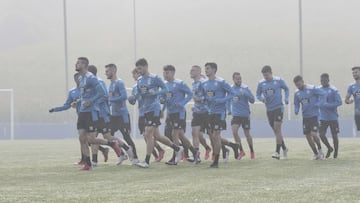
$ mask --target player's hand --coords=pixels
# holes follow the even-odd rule
[[[160,103],[161,104],[165,104],[166,103],[166,99],[162,97],[162,98],[159,99]]]
[[[77,102],[72,102],[71,105],[72,108],[76,108],[77,106]]]
[[[232,113],[230,111],[226,114],[231,115]]]
[[[151,89],[148,91],[150,93],[148,94],[155,95],[155,90]]]
[[[350,99],[345,99],[345,103],[348,104],[352,104],[354,102],[353,99],[349,98]]]
[[[54,108],[51,108],[49,111],[49,113],[53,113],[54,112]]]
[[[200,98],[197,96],[193,96],[193,100],[196,102],[200,101]]]
[[[91,102],[89,101],[85,101],[83,104],[83,106],[87,107],[91,106]]]
[[[285,104],[288,105],[289,103],[289,101],[287,100],[285,100]]]
[[[133,95],[132,95],[128,97],[128,100],[135,100],[135,96]]]

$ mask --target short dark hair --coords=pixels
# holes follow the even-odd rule
[[[353,70],[351,71],[358,70],[360,71],[360,66],[355,66],[351,69]]]
[[[132,71],[132,74],[138,74],[138,72],[136,68],[135,67]]]
[[[88,71],[95,75],[96,77],[97,73],[97,67],[93,65],[89,65],[88,67]]]
[[[137,60],[135,66],[148,66],[148,63],[146,59],[145,58],[141,58]]]
[[[293,82],[296,83],[303,80],[303,77],[299,75],[298,75],[294,77]]]
[[[111,63],[106,65],[105,64],[105,68],[111,68],[115,69],[116,72],[117,70],[117,68],[115,64]]]
[[[329,74],[328,73],[324,73],[323,74],[322,73],[320,77],[322,78],[326,78],[329,79]]]
[[[271,66],[267,65],[266,65],[262,68],[261,72],[264,73],[272,73],[272,69]]]
[[[172,65],[165,65],[163,68],[164,71],[170,71],[175,72],[175,67]]]
[[[217,64],[213,62],[208,62],[204,65],[206,66],[204,67],[209,66],[213,69],[215,69],[215,72],[217,72]]]
[[[78,60],[86,61],[85,62],[87,66],[89,63],[89,61],[87,57],[78,57]]]
[[[233,78],[238,75],[240,76],[242,75],[238,72],[234,72],[232,76]]]
[[[193,65],[192,67],[196,68],[201,70],[201,67],[198,65]]]

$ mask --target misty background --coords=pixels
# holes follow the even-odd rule
[[[114,63],[119,67],[118,75],[129,88],[134,84],[131,74],[135,61],[133,0],[67,0],[67,19],[69,67],[67,76],[65,73],[63,0],[0,0],[0,83],[0,88],[13,88],[15,95],[15,125],[34,124],[71,124],[71,129],[76,121],[76,115],[73,109],[67,112],[49,114],[48,110],[53,107],[62,105],[67,98],[66,77],[69,89],[75,85],[72,78],[77,57],[86,56],[98,69],[98,76],[108,82],[104,74],[104,66],[109,63]],[[231,76],[234,71],[241,72],[244,84],[248,84],[254,93],[258,82],[262,77],[260,70],[265,65],[272,65],[274,75],[282,77],[287,83],[291,91],[291,101],[295,87],[291,79],[299,73],[299,23],[298,0],[136,0],[137,58],[144,57],[148,60],[150,71],[162,76],[162,67],[169,63],[176,67],[176,77],[186,81],[190,87],[192,81],[189,76],[190,67],[196,64],[202,66],[207,62],[216,62],[218,66],[218,75],[232,84]],[[351,67],[359,65],[360,29],[360,1],[356,0],[302,0],[304,78],[306,83],[318,85],[320,74],[326,72],[330,74],[331,84],[337,87],[342,97],[345,97],[347,86],[353,82]],[[8,123],[10,119],[9,112],[9,93],[0,92],[0,123]],[[340,117],[352,119],[354,106],[344,104],[340,109]],[[254,119],[265,119],[265,113],[262,105],[252,105]]]

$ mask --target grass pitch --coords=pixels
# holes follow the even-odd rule
[[[333,159],[314,161],[309,160],[312,154],[304,138],[292,139],[285,139],[290,150],[288,160],[275,160],[271,158],[274,147],[274,139],[263,139],[255,138],[254,143],[257,159],[249,161],[249,153],[240,161],[234,160],[231,153],[231,159],[226,163],[221,162],[218,169],[209,169],[210,161],[204,161],[199,165],[194,165],[190,163],[181,163],[177,166],[168,166],[163,163],[171,156],[171,149],[167,150],[165,160],[159,163],[152,163],[149,169],[143,169],[131,166],[129,161],[124,162],[122,166],[115,166],[115,154],[111,151],[108,163],[103,163],[102,153],[99,153],[99,166],[91,171],[79,171],[80,167],[73,164],[79,157],[79,145],[78,140],[0,141],[0,149],[2,155],[0,167],[0,202],[360,202],[360,196],[360,140],[355,138],[340,139],[340,150],[338,159]],[[140,158],[143,159],[145,146],[143,140],[136,140]]]

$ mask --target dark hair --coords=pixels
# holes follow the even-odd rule
[[[234,72],[232,76],[233,78],[238,75],[240,76],[242,75],[238,72]]]
[[[81,60],[85,62],[87,66],[89,63],[89,62],[88,58],[84,57],[78,57],[78,60]]]
[[[355,66],[351,69],[353,70],[351,71],[358,70],[360,71],[360,66]]]
[[[165,65],[163,68],[164,71],[170,71],[175,72],[175,67],[172,65]]]
[[[298,75],[294,77],[293,82],[296,83],[303,80],[303,77],[299,75]]]
[[[135,67],[132,71],[132,74],[138,74],[138,72],[136,68]]]
[[[215,69],[215,72],[217,72],[217,64],[213,62],[208,62],[204,65],[206,66],[204,67],[209,66],[213,69]]]
[[[267,65],[266,65],[262,68],[261,72],[264,73],[272,73],[272,69],[271,66]]]
[[[192,67],[199,69],[200,69],[201,72],[201,67],[198,65],[193,65]]]
[[[105,64],[105,68],[113,68],[116,72],[117,70],[117,68],[115,64],[111,63],[106,65]]]
[[[95,75],[96,77],[97,73],[97,69],[96,66],[92,65],[89,65],[88,67],[88,71]]]
[[[320,77],[322,78],[326,78],[329,79],[329,74],[328,73],[324,73],[323,74],[322,73]]]
[[[142,59],[138,59],[136,62],[135,66],[148,66],[147,60],[144,58],[140,58]]]

